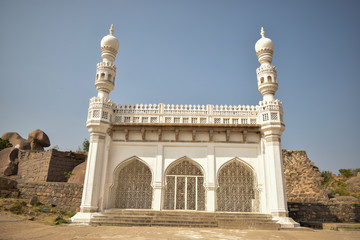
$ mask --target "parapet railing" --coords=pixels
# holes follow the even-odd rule
[[[173,104],[140,104],[132,105],[128,104],[122,105],[116,105],[111,100],[94,97],[90,101],[88,120],[95,119],[100,119],[103,121],[111,123],[165,123],[188,124],[260,124],[269,120],[280,121],[282,118],[282,103],[278,100],[271,102],[260,101],[258,106],[242,105],[211,105]],[[263,111],[269,111],[272,110],[277,111],[267,116]],[[281,109],[280,117],[278,114]]]

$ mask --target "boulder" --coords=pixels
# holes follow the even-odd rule
[[[17,189],[17,181],[14,180],[10,178],[6,177],[0,177],[0,190],[6,190]]]
[[[28,139],[31,143],[32,141],[32,145],[35,147],[39,146],[44,147],[48,147],[50,146],[50,142],[49,138],[42,130],[38,129],[37,129],[30,133],[29,132]],[[32,150],[36,150],[38,149],[33,149],[32,147]]]
[[[31,150],[31,142],[27,140],[24,140],[20,143],[19,148],[21,150]]]
[[[8,133],[4,133],[1,137],[2,138],[0,139],[9,140],[10,143],[14,146],[18,145],[18,144],[20,145],[25,139],[22,138],[18,133],[14,132],[6,132]]]
[[[39,205],[40,202],[38,197],[37,196],[33,196],[30,201],[30,205],[32,206],[36,206]]]
[[[18,161],[17,163],[18,151],[20,151],[16,148],[12,147],[13,148],[7,148],[0,151],[0,174],[4,174],[6,176],[16,175],[17,173],[17,167]]]
[[[19,197],[20,192],[19,191],[17,188],[17,181],[7,177],[0,176],[0,197],[5,198],[9,197],[11,198],[15,198]]]
[[[18,169],[18,163],[16,162],[10,162],[8,166],[4,171],[4,175],[7,176],[17,175]]]
[[[67,182],[72,183],[77,183],[84,184],[85,175],[86,169],[87,161],[84,162],[76,166],[72,171],[73,175],[69,178]]]

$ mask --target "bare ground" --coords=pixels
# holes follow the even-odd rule
[[[100,239],[132,239],[136,240],[153,239],[169,239],[173,240],[180,239],[184,240],[189,239],[223,239],[227,240],[250,239],[288,239],[295,240],[299,239],[314,240],[324,239],[328,240],[353,239],[360,239],[360,231],[350,231],[344,232],[320,230],[284,230],[278,231],[256,230],[239,230],[211,228],[207,229],[201,228],[182,228],[160,227],[120,227],[100,226],[96,227],[92,226],[60,225],[54,226],[28,220],[25,218],[8,214],[0,213],[0,240],[11,239],[19,240],[24,239],[48,239],[53,240],[62,239],[87,239],[91,240]]]

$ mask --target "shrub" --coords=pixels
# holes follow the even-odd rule
[[[351,177],[356,176],[359,171],[360,173],[360,169],[359,168],[357,169],[340,169],[339,171],[341,175],[347,178]]]
[[[75,174],[72,172],[64,172],[64,175],[66,179],[68,179]]]
[[[6,148],[12,147],[13,146],[9,141],[8,139],[1,139],[0,137],[0,151]]]
[[[11,212],[18,215],[18,214],[22,214],[24,210],[24,206],[26,206],[26,203],[24,202],[20,202],[18,201],[14,203],[10,209]]]
[[[321,172],[321,176],[322,176],[324,180],[323,179],[322,185],[324,185],[328,183],[332,178],[332,174],[334,174],[330,171],[323,171]]]
[[[88,139],[85,139],[83,142],[82,147],[83,145],[83,150],[84,152],[88,152],[89,150],[89,148],[90,144]]]

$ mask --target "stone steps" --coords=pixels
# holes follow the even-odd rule
[[[100,215],[92,217],[91,225],[129,226],[158,226],[181,227],[210,228],[250,229],[278,230],[281,226],[273,221],[271,215],[255,213],[236,213],[214,212],[186,211],[164,211],[142,210],[114,209],[107,209]]]

